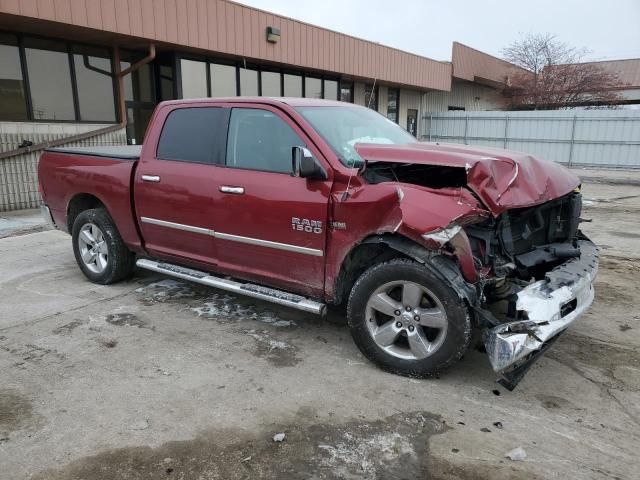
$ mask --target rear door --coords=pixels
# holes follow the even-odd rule
[[[321,295],[323,291],[328,208],[331,180],[309,180],[291,176],[291,152],[293,146],[306,146],[324,166],[330,176],[331,172],[319,152],[301,129],[277,108],[265,105],[237,104],[231,109],[226,152],[226,166],[215,179],[214,196],[215,236],[219,267],[236,276],[253,278],[265,283],[312,295]]]
[[[134,188],[136,213],[146,248],[152,255],[185,263],[194,261],[208,265],[215,265],[215,243],[213,237],[213,208],[216,174],[221,170],[218,166],[224,163],[225,156],[229,109],[208,105],[182,107],[166,106],[157,113],[146,141],[157,143],[157,149],[143,148],[143,154],[137,167]]]

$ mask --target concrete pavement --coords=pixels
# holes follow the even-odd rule
[[[21,229],[0,243],[0,479],[39,478],[53,479],[174,478],[434,478],[438,479],[635,478],[640,437],[640,313],[637,306],[640,281],[638,202],[640,187],[585,184],[585,216],[595,218],[584,229],[604,246],[595,305],[535,366],[513,394],[500,389],[483,353],[472,351],[440,379],[414,380],[381,372],[359,354],[339,313],[325,320],[143,272],[126,282],[106,287],[87,283],[75,264],[68,235],[55,231],[26,234]],[[515,447],[525,448],[527,458],[518,463],[504,457]],[[283,443],[272,442],[274,433],[286,433]]]

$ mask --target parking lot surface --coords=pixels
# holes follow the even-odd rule
[[[594,305],[533,368],[513,393],[500,388],[484,354],[474,350],[439,379],[417,380],[384,373],[365,360],[354,345],[339,311],[323,319],[140,271],[131,280],[112,286],[97,286],[86,281],[74,262],[69,235],[56,231],[33,232],[33,225],[2,235],[0,249],[0,479],[76,479],[155,478],[201,479],[270,478],[362,478],[505,479],[510,478],[636,479],[640,437],[640,184],[588,180],[584,186],[585,208],[583,230],[602,247],[602,255]],[[527,454],[521,462],[504,455],[520,446]],[[276,433],[285,433],[284,442],[273,442]]]

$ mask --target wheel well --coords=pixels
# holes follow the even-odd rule
[[[341,304],[347,299],[352,288],[356,281],[367,269],[376,264],[396,258],[409,258],[409,257],[385,243],[375,242],[369,242],[365,241],[359,244],[348,253],[343,262],[336,283],[336,304]]]
[[[71,232],[76,218],[82,212],[89,209],[100,208],[100,207],[104,208],[104,204],[96,197],[90,194],[79,194],[74,196],[69,203],[67,210],[67,222],[68,232]]]

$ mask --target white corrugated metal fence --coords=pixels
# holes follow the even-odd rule
[[[549,111],[506,112],[502,111],[462,112],[436,112],[423,116],[421,139],[429,141],[482,145],[526,152],[566,165],[592,167],[640,168],[640,111],[626,110],[561,110]]]

